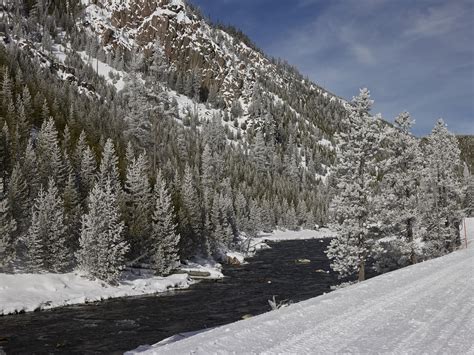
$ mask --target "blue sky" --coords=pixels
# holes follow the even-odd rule
[[[419,135],[428,134],[438,118],[442,117],[453,132],[461,134],[474,134],[474,0],[190,0],[214,21],[218,21],[238,27],[269,55],[282,58],[298,68],[301,73],[337,95],[350,99],[357,94],[360,87],[369,87],[375,102],[374,113],[380,112],[386,120],[391,120],[402,111],[408,111],[416,121],[414,132]]]

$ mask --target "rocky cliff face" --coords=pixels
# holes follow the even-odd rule
[[[301,78],[296,78],[293,73],[287,72],[283,75],[271,61],[261,53],[249,47],[241,41],[222,30],[213,27],[204,20],[189,6],[181,0],[98,0],[86,8],[86,26],[99,37],[105,48],[120,46],[128,50],[139,48],[145,51],[149,50],[158,37],[171,64],[181,71],[199,69],[202,76],[203,86],[207,89],[214,85],[229,106],[235,99],[242,99],[243,103],[249,103],[254,85],[258,78],[262,80],[270,80],[282,89],[290,90],[296,80],[301,86]],[[308,95],[324,93],[322,89],[307,81],[304,89]]]

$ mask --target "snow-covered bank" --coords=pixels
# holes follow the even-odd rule
[[[222,265],[212,260],[202,259],[198,259],[194,261],[188,261],[183,265],[179,269],[180,271],[188,273],[194,278],[219,279],[223,278],[224,276],[222,272]],[[204,276],[198,277],[199,273],[200,273]]]
[[[399,354],[438,353],[461,354],[474,353],[474,341],[471,334],[474,327],[473,309],[474,305],[474,248],[472,242],[467,249],[463,249],[442,257],[379,276],[358,284],[278,310],[201,333],[171,344],[153,346],[147,349],[143,347],[133,353],[162,354],[182,354],[249,353],[395,353]],[[474,240],[474,218],[467,222],[468,240]]]
[[[287,230],[276,230],[270,233],[261,232],[257,237],[247,239],[243,237],[241,243],[242,250],[247,250],[245,251],[230,251],[225,254],[230,260],[231,264],[234,260],[241,264],[246,263],[244,258],[253,256],[257,251],[271,247],[266,242],[273,242],[293,240],[299,240],[318,239],[331,238],[335,237],[335,232],[334,232],[327,228],[321,228],[317,230],[309,230],[305,229],[297,231]]]
[[[263,242],[267,240],[270,241],[300,240],[308,239],[312,239],[331,238],[335,236],[335,232],[334,232],[327,228],[321,228],[317,230],[301,230],[297,231],[285,230],[277,230],[271,233],[262,233],[259,237],[254,239],[256,241]]]
[[[274,242],[278,241],[299,240],[316,239],[331,238],[335,237],[335,232],[334,232],[327,228],[321,228],[317,230],[309,230],[305,229],[297,231],[287,230],[276,230],[271,233],[260,233],[258,237],[254,238],[250,241],[250,246],[249,251],[254,252],[260,249],[269,247],[266,243],[267,241]]]
[[[44,274],[0,274],[0,315],[24,311],[32,311],[40,309],[45,309],[67,305],[97,301],[110,298],[151,294],[165,291],[176,288],[187,288],[193,281],[185,274],[179,274],[166,277],[160,277],[145,274],[139,277],[130,275],[120,281],[119,286],[111,286],[98,281],[91,281],[75,273],[56,274],[46,273]]]

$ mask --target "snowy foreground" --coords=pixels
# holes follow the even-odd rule
[[[98,281],[92,281],[76,273],[54,274],[50,273],[38,274],[6,274],[0,273],[0,315],[26,311],[25,312],[51,308],[74,304],[87,303],[112,298],[159,293],[172,289],[189,287],[193,282],[186,274],[177,274],[166,277],[158,277],[146,272],[139,276],[128,275],[121,280],[119,286],[110,286]],[[313,231],[309,230],[297,231],[277,231],[252,240],[252,248],[256,250],[266,247],[265,240],[282,240],[319,238],[332,235],[328,230]],[[189,272],[194,271],[209,273],[208,278],[222,278],[221,265],[217,263],[210,263],[204,260],[198,260],[198,263],[190,262],[180,270]],[[243,255],[239,253],[228,253],[230,257],[235,257],[243,263]]]
[[[474,282],[473,278],[474,260],[474,242],[470,242],[468,248],[457,251],[449,255],[392,272],[343,289],[258,316],[196,334],[184,334],[185,339],[173,342],[183,337],[176,336],[149,347],[143,346],[129,353],[163,354],[274,353],[294,354],[309,353],[395,353],[412,354],[425,353],[474,354],[474,339],[471,334],[474,327]],[[469,240],[474,240],[474,218],[468,222]]]

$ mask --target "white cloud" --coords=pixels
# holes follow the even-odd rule
[[[459,2],[449,1],[439,6],[433,6],[426,9],[420,9],[415,15],[411,24],[411,27],[406,30],[405,34],[409,35],[430,36],[434,36],[449,33],[456,29],[457,26],[462,25],[463,21],[462,20],[466,13],[466,8]],[[472,14],[468,14],[468,16],[472,16]]]
[[[375,58],[371,50],[367,47],[360,44],[353,44],[351,48],[352,51],[357,60],[362,64],[369,65],[375,64],[376,62]]]
[[[461,123],[463,117],[472,117],[474,113],[472,101],[474,90],[472,79],[474,72],[474,21],[473,12],[474,2],[470,0],[443,1],[439,0],[424,0],[416,3],[411,0],[386,1],[372,0],[345,0],[324,2],[312,19],[292,28],[272,40],[265,48],[272,54],[286,59],[319,84],[333,92],[349,99],[357,93],[358,88],[366,86],[371,90],[376,103],[375,110],[381,111],[386,118],[391,119],[403,110],[409,110],[417,121],[415,131],[420,134],[429,132],[437,117],[443,115],[452,128],[465,127],[467,123]],[[470,132],[474,134],[474,123],[471,122]],[[317,0],[300,0],[308,4]]]

